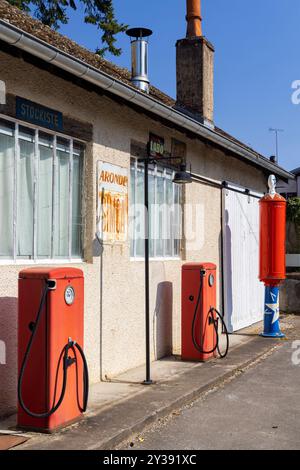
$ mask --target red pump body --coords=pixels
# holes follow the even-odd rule
[[[286,201],[281,195],[277,194],[273,196],[267,193],[260,201],[260,254],[259,277],[260,281],[264,282],[268,286],[276,286],[286,278],[286,248],[285,244],[286,240]]]
[[[182,266],[182,359],[190,361],[206,361],[211,358],[216,356],[216,352],[208,354],[198,351],[193,342],[192,330],[193,320],[195,314],[201,281],[202,285],[200,300],[194,325],[195,338],[198,344],[203,351],[211,351],[216,346],[216,333],[214,325],[209,320],[210,316],[216,319],[214,313],[210,313],[211,307],[216,307],[216,265],[211,263],[189,263]],[[201,271],[203,275],[201,278]]]
[[[26,348],[31,335],[30,324],[35,321],[37,313],[46,281],[53,280],[53,290],[49,291],[40,322],[33,342],[24,377],[22,389],[23,400],[27,408],[35,413],[43,413],[51,409],[53,402],[58,400],[62,387],[62,377],[63,361],[59,361],[62,350],[70,337],[83,347],[84,305],[84,280],[82,271],[74,268],[53,268],[48,269],[38,268],[23,270],[19,274],[18,321],[18,357],[19,373],[22,364]],[[49,417],[45,418],[30,417],[18,404],[18,427],[46,432],[50,432],[78,419],[81,415],[77,399],[76,366],[74,362],[68,369],[68,379],[65,397],[59,409]],[[82,401],[83,389],[81,378],[83,373],[82,363],[79,359],[77,363],[78,369],[78,398]],[[69,305],[65,301],[66,289],[71,286],[75,294],[73,303]],[[73,357],[72,350],[68,353]]]

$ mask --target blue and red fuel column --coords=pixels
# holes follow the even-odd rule
[[[279,318],[279,289],[280,285],[286,278],[286,202],[285,198],[278,194],[275,190],[276,179],[272,174],[269,179],[269,184],[270,192],[263,197],[260,201],[260,248],[259,271],[259,280],[265,284],[264,330],[261,336],[273,338],[281,338],[286,336],[281,332]]]

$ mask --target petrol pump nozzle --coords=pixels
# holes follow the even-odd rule
[[[18,380],[18,398],[21,408],[30,416],[36,418],[47,418],[57,411],[64,399],[66,391],[68,375],[68,369],[74,362],[78,368],[76,349],[81,357],[83,364],[83,403],[81,406],[78,400],[78,406],[81,412],[86,411],[89,391],[89,379],[87,362],[83,350],[79,344],[70,337],[68,338],[68,342],[64,347],[59,358],[58,365],[63,358],[63,373],[61,393],[57,402],[54,402],[49,410],[42,413],[37,413],[30,410],[23,401],[22,387],[24,375],[32,347],[33,342],[37,333],[39,324],[42,316],[47,299],[48,292],[51,288],[47,282],[41,297],[40,303],[35,322],[31,322],[34,324],[30,338],[23,359]],[[75,357],[70,357],[68,353],[71,348]],[[56,280],[54,285],[52,283],[52,289],[57,288],[56,287]]]
[[[211,354],[217,351],[221,359],[225,358],[227,356],[229,347],[229,337],[227,328],[223,317],[219,311],[215,307],[211,306],[207,314],[208,324],[213,326],[215,330],[216,338],[216,342],[213,348],[209,350],[205,350],[197,341],[195,334],[195,326],[202,295],[203,285],[203,280],[206,275],[207,270],[201,267],[200,274],[200,283],[198,295],[192,325],[192,339],[194,346],[199,353],[206,354]],[[219,318],[224,328],[226,339],[226,349],[224,353],[220,352],[219,341],[219,332],[218,328],[219,324]]]
[[[76,345],[76,341],[74,339],[73,341],[71,337],[68,338],[68,342],[71,346],[75,346]]]

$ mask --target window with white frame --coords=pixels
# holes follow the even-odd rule
[[[82,144],[70,138],[65,138],[0,118],[0,259],[28,260],[51,259],[65,259],[82,258],[82,206],[83,148]]]
[[[178,258],[180,254],[181,224],[181,188],[172,182],[174,175],[172,170],[155,165],[149,167],[149,220],[150,258]],[[137,159],[131,158],[131,172],[130,179],[131,183],[130,196],[130,219],[131,257],[139,258],[144,256],[144,173],[143,164],[139,163]]]

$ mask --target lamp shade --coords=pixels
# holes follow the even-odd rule
[[[186,166],[185,164],[181,164],[180,166],[180,170],[174,174],[173,183],[182,185],[184,184],[188,184],[192,183],[192,178],[190,173],[186,171]]]

